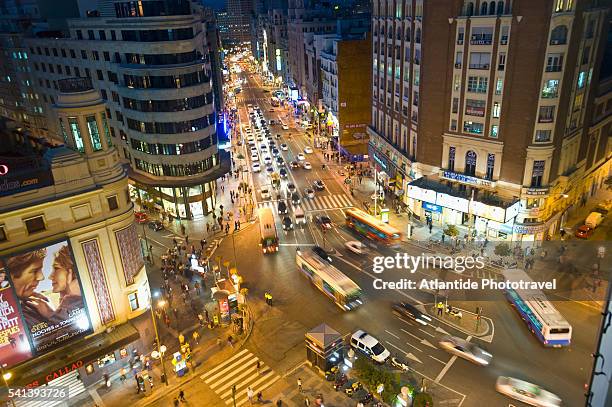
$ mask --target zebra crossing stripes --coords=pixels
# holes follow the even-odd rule
[[[237,97],[236,99],[236,103],[249,103],[268,100],[268,98],[257,98],[241,97]]]
[[[232,391],[232,387],[236,385],[236,407],[241,406],[248,403],[247,388],[251,387],[255,394],[269,387],[281,378],[280,376],[267,366],[247,349],[243,349],[221,364],[215,367],[199,377],[228,405],[233,405]],[[257,369],[257,362],[260,361],[260,369],[258,373]]]
[[[300,205],[305,211],[320,211],[330,209],[341,209],[355,206],[348,196],[340,194],[338,195],[331,195],[317,196],[313,199],[310,199],[303,196]],[[277,201],[266,201],[259,203],[259,207],[269,207],[276,210]]]

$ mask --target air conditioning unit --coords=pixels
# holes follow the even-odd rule
[[[561,43],[560,40],[551,40],[550,43],[550,45],[559,45]]]
[[[462,65],[461,63],[456,63],[455,66],[455,68],[460,69]]]

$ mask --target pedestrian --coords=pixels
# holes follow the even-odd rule
[[[258,376],[260,373],[261,367],[261,363],[259,359],[256,364],[256,368]]]
[[[431,221],[430,220],[429,227],[429,231],[431,235],[433,227],[433,226]]]
[[[153,388],[154,382],[153,384],[153,379],[150,375],[148,378],[148,381],[149,385],[151,391]]]
[[[185,238],[185,246],[188,246],[189,244],[189,235],[186,235]]]
[[[209,314],[207,310],[208,309],[204,309],[205,314],[205,318],[207,322],[211,319],[209,319]]]
[[[276,403],[276,406],[278,407],[282,407],[283,403],[281,399],[278,399]]]
[[[179,401],[178,397],[175,397],[173,401],[174,406],[177,407],[179,406]]]
[[[207,234],[209,234],[210,230],[210,223],[207,222],[206,226],[207,230]]]
[[[221,190],[223,194],[224,192],[224,185],[221,185]]]
[[[177,240],[174,236],[173,241],[173,245],[175,248],[178,244]]]
[[[200,295],[200,287],[201,287],[199,282],[197,280],[196,283],[194,285],[195,290],[197,295]]]
[[[250,404],[253,404],[253,397],[254,393],[252,388],[249,386],[247,389],[247,396]]]
[[[441,240],[443,244],[445,241],[445,234],[443,233],[441,237]]]
[[[178,398],[181,402],[185,402],[186,401],[185,397],[184,392],[183,390],[180,390],[178,396]]]
[[[298,378],[297,381],[298,390],[301,394],[303,390],[302,389],[302,383],[301,378]]]
[[[200,242],[201,250],[204,250],[205,246],[206,246],[207,242],[205,239],[201,239]],[[207,230],[208,228],[208,223],[207,225]]]
[[[181,224],[180,229],[181,227],[181,234],[184,235],[185,235],[186,229],[184,224]]]
[[[193,334],[192,335],[193,339],[197,345],[198,343],[199,345],[199,335],[197,331],[198,330],[194,330]]]
[[[441,316],[443,312],[443,308],[444,306],[442,302],[438,302],[437,307],[437,315],[440,316]]]
[[[304,405],[307,407],[311,406],[310,405],[310,401],[308,397],[305,397],[304,401]]]
[[[218,347],[221,348],[222,342],[220,338],[218,337],[216,341]]]
[[[229,346],[233,348],[233,337],[230,335],[229,334],[227,341]]]
[[[263,403],[263,396],[261,391],[260,390],[257,394],[257,402],[259,403]]]

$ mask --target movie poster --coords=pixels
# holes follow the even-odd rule
[[[48,246],[31,250],[5,259],[5,265],[20,305],[23,318],[29,333],[36,354],[40,354],[57,347],[72,339],[91,331],[91,325],[84,301],[82,290],[71,247],[67,241],[62,241]]]
[[[1,259],[0,262],[0,366],[11,368],[10,367],[25,361],[32,357],[31,349],[27,333],[20,316],[15,296],[9,282],[6,270]]]

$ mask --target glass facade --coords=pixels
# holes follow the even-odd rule
[[[81,135],[81,134],[77,118],[73,117],[69,117],[68,120],[69,124],[75,144],[75,146],[79,152],[84,153],[85,151],[83,139]]]
[[[105,112],[102,112],[101,115],[104,131],[107,143],[107,145],[110,149],[113,145],[106,116]]]
[[[97,151],[102,150],[102,145],[101,141],[98,127],[95,115],[91,115],[86,117],[87,126],[91,140],[93,151]]]

